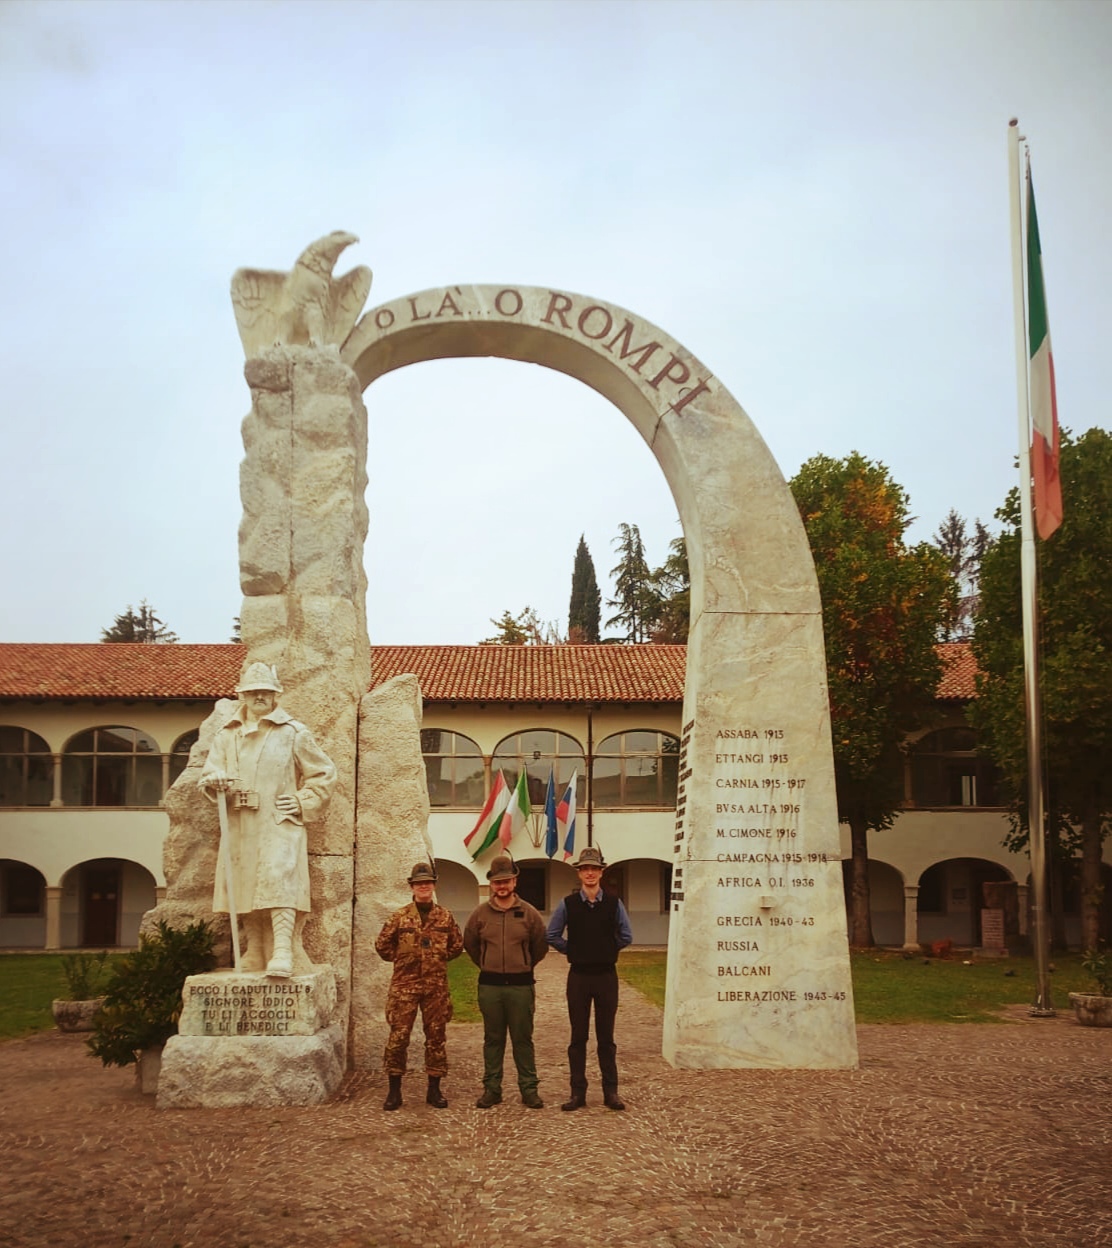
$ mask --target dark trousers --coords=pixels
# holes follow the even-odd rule
[[[520,1091],[523,1095],[537,1090],[538,1085],[533,1038],[535,1002],[535,989],[533,984],[500,986],[479,983],[477,995],[484,1026],[484,1089],[498,1096],[502,1090],[503,1066],[507,1032],[510,1038]]]
[[[616,971],[584,972],[569,969],[566,991],[571,1032],[571,1042],[568,1049],[571,1091],[576,1094],[583,1094],[587,1091],[586,1058],[592,1002],[595,1010],[595,1030],[598,1060],[604,1092],[617,1092],[618,1082],[614,1028],[618,1004],[618,979]]]

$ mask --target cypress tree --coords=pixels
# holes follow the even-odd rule
[[[574,561],[568,619],[568,639],[572,642],[596,644],[600,641],[600,614],[601,598],[593,562],[583,535],[581,535]]]

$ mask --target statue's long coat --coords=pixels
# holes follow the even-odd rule
[[[305,824],[323,816],[336,781],[336,767],[318,746],[309,729],[278,707],[259,719],[255,731],[244,733],[243,703],[216,734],[199,784],[214,801],[217,792],[209,786],[210,773],[221,770],[239,787],[259,793],[259,810],[237,810],[229,800],[229,835],[236,910],[241,915],[255,910],[291,907],[302,912],[310,912],[310,893]],[[228,913],[225,871],[218,861],[214,892],[213,912]],[[295,793],[301,804],[301,816],[286,815],[276,810],[276,797]]]

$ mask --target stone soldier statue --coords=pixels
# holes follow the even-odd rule
[[[374,945],[381,959],[395,964],[386,1002],[386,1019],[390,1027],[383,1060],[390,1087],[382,1109],[392,1111],[402,1106],[401,1081],[406,1070],[408,1043],[418,1007],[421,1013],[425,1037],[425,1066],[428,1080],[427,1103],[441,1109],[449,1103],[440,1088],[440,1080],[447,1072],[446,1027],[453,1014],[445,964],[463,951],[463,936],[451,912],[435,903],[434,892],[437,875],[428,863],[416,863],[407,881],[412,891],[412,901],[389,917]]]
[[[240,969],[286,978],[295,972],[295,919],[311,910],[305,823],[324,817],[336,780],[336,768],[317,744],[308,728],[276,705],[282,689],[275,669],[263,662],[247,663],[235,691],[241,698],[234,714],[215,735],[198,785],[214,802],[222,791],[227,802],[230,869],[216,871],[213,911],[243,916],[247,943]],[[307,968],[308,960],[297,941],[296,961]],[[231,875],[233,896],[229,900],[227,875]]]

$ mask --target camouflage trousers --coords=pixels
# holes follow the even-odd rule
[[[452,1016],[452,1004],[446,980],[429,985],[391,985],[387,995],[385,1015],[390,1031],[385,1047],[383,1064],[386,1075],[401,1075],[406,1073],[408,1044],[418,1010],[420,1010],[425,1037],[425,1071],[430,1076],[443,1076],[447,1074],[446,1027]]]

